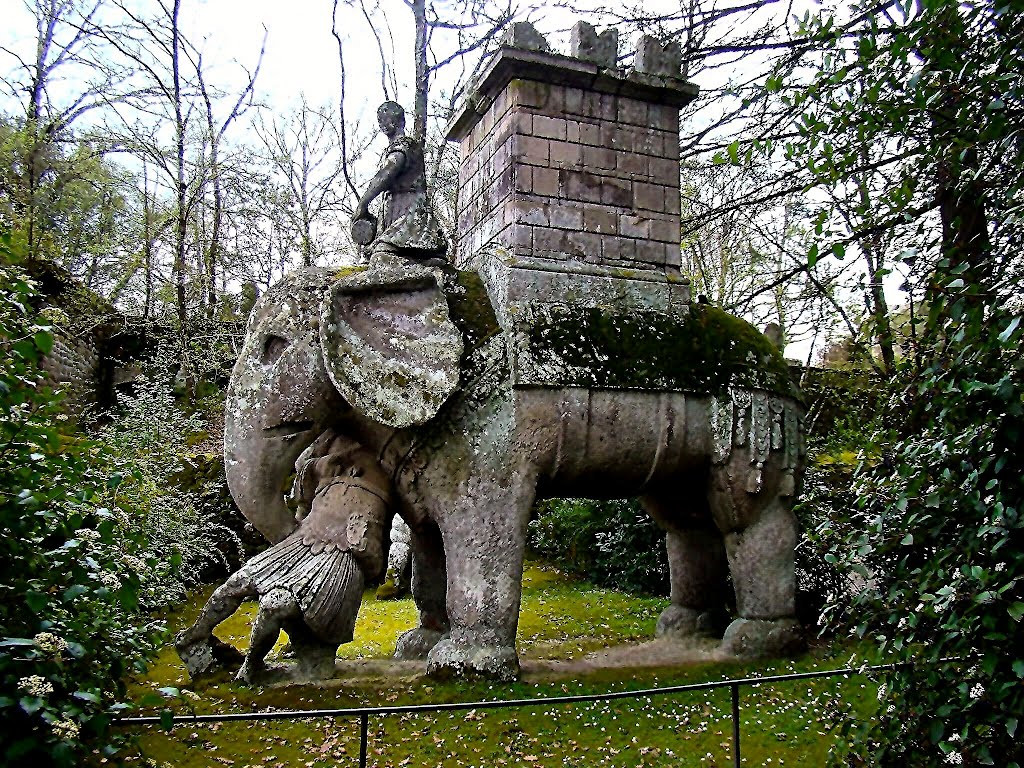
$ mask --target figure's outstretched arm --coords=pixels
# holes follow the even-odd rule
[[[365,218],[368,212],[368,206],[377,196],[388,190],[406,165],[406,155],[402,152],[396,151],[390,153],[386,158],[381,168],[373,178],[357,204],[353,217],[355,219]]]

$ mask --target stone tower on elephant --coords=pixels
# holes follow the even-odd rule
[[[510,680],[520,671],[515,645],[527,524],[535,499],[549,497],[637,497],[666,533],[671,572],[671,604],[659,619],[658,633],[680,635],[710,632],[731,575],[737,611],[722,640],[724,650],[739,655],[789,653],[801,644],[794,606],[796,525],[792,509],[803,471],[803,406],[779,350],[759,330],[715,307],[690,302],[689,282],[679,272],[678,110],[697,94],[679,75],[678,51],[643,39],[633,69],[619,70],[615,53],[583,25],[574,32],[574,56],[553,55],[536,33],[517,24],[448,131],[462,151],[455,264],[383,250],[362,267],[302,270],[270,289],[255,308],[228,393],[225,447],[228,484],[242,512],[273,543],[291,536],[297,522],[283,499],[296,461],[326,431],[347,437],[375,457],[390,486],[391,512],[402,516],[412,532],[412,589],[421,622],[398,641],[398,656],[424,659],[432,675],[479,673]]]

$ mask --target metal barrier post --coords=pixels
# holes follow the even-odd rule
[[[734,764],[735,768],[740,768],[741,764],[740,741],[739,687],[738,683],[733,683],[731,687],[733,732],[733,750]]]
[[[367,763],[368,733],[368,714],[364,712],[360,716],[360,751],[359,764],[360,768],[366,768]]]

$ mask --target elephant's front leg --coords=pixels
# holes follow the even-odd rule
[[[411,591],[419,613],[419,626],[406,632],[399,638],[395,653],[395,658],[421,660],[426,659],[429,652],[450,631],[446,603],[446,561],[440,529],[431,521],[427,520],[411,529],[412,567]]]
[[[451,628],[449,637],[438,643],[428,655],[427,674],[441,677],[478,674],[502,680],[517,679],[520,669],[515,643],[521,596],[526,527],[535,492],[535,478],[524,475],[490,482],[477,482],[458,498],[452,498],[442,526],[447,563],[447,605]]]

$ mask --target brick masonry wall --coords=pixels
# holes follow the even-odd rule
[[[651,103],[620,94],[611,94],[517,78],[499,93],[476,125],[462,140],[458,222],[458,260],[463,265],[485,244],[496,241],[518,256],[547,260],[574,261],[610,267],[663,271],[679,265],[679,157],[678,106]]]

